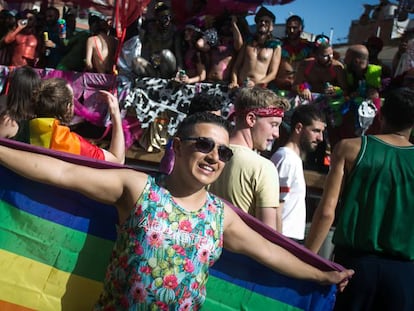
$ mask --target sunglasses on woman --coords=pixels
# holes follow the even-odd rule
[[[181,141],[195,141],[194,145],[197,150],[198,151],[203,153],[206,154],[210,152],[215,148],[216,144],[211,138],[203,137],[184,137],[186,138],[181,138]],[[218,148],[219,161],[225,162],[229,161],[233,155],[233,154],[232,150],[228,147],[224,145],[219,145]]]

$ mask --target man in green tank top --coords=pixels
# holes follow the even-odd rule
[[[409,140],[414,124],[414,90],[406,88],[400,88],[389,92],[381,109],[382,134],[342,140],[335,146],[325,188],[319,205],[315,212],[305,245],[314,252],[318,251],[336,217],[336,228],[333,240],[335,245],[334,260],[356,271],[355,275],[344,292],[337,297],[335,310],[414,310],[414,234],[414,146]],[[335,212],[340,197],[340,205],[337,216]]]

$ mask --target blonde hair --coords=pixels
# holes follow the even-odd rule
[[[244,116],[241,112],[257,108],[266,108],[271,107],[283,109],[284,111],[288,111],[290,109],[290,105],[287,99],[277,95],[276,93],[268,89],[263,88],[259,87],[255,87],[251,88],[243,88],[239,90],[239,93],[235,101],[235,108],[236,116],[243,118]]]

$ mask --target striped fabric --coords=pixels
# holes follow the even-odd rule
[[[116,235],[117,214],[115,208],[88,199],[80,194],[27,180],[0,166],[0,268],[0,310],[14,311],[33,310],[74,310],[79,311],[91,309],[101,290],[106,268]],[[309,282],[294,280],[273,272],[244,256],[230,253],[225,251],[222,257],[211,269],[211,273],[207,288],[207,300],[202,310],[331,310],[335,299],[335,286],[322,286]],[[237,210],[249,225],[255,228],[266,237],[279,243],[310,263],[323,269],[341,268],[311,253],[261,225],[254,219]],[[5,144],[13,147],[47,154],[80,164],[102,168],[114,168],[122,166],[82,158],[37,147],[4,140],[0,140],[0,144]]]
[[[51,118],[36,118],[29,121],[30,135],[29,139],[30,144],[65,152],[101,160],[105,159],[102,149],[95,145],[76,133],[71,131],[69,127],[61,125],[57,119]]]

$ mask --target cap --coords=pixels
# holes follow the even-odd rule
[[[264,7],[261,7],[257,13],[256,12],[255,19],[256,24],[260,18],[266,16],[271,18],[273,23],[275,23],[276,18],[274,14],[269,10]]]

